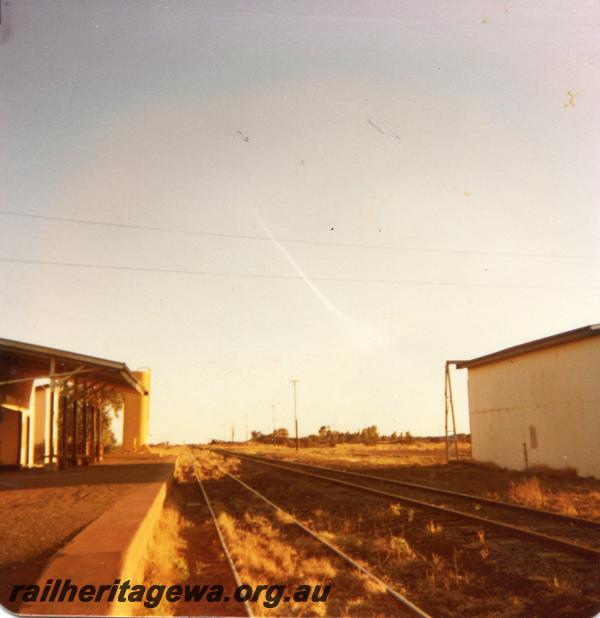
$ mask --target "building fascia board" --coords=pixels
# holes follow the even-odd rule
[[[600,335],[600,324],[595,324],[535,340],[500,350],[496,352],[469,360],[456,362],[456,367],[460,369],[465,368],[471,368],[514,357],[531,352],[568,343],[579,340]]]
[[[126,388],[135,390],[140,394],[145,394],[145,390],[125,363],[44,346],[0,338],[0,356],[4,355],[21,359],[24,361],[49,363],[53,359],[59,363],[67,364],[102,370],[106,372],[102,377],[103,381],[107,379],[114,383],[118,383]],[[31,379],[41,377],[35,374],[27,377]],[[47,378],[53,377],[48,373]]]

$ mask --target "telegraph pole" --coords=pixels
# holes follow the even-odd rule
[[[231,426],[231,442],[234,443],[235,441],[235,428],[233,424]]]
[[[248,416],[247,414],[244,416],[245,420],[245,437],[247,443],[248,441]]]
[[[299,450],[298,424],[297,411],[297,405],[296,386],[299,381],[298,379],[293,379],[289,381],[293,384],[294,411],[295,431],[295,436],[296,452],[298,456]]]

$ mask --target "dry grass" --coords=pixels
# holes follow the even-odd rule
[[[286,585],[286,590],[293,590],[299,585],[321,586],[332,585],[332,591],[326,603],[296,603],[292,601],[274,608],[265,607],[261,601],[252,604],[252,610],[257,615],[325,616],[372,615],[378,614],[375,608],[381,608],[384,616],[398,610],[383,589],[361,573],[351,568],[295,525],[289,514],[274,511],[224,476],[225,465],[233,473],[239,472],[239,460],[227,459],[208,451],[194,451],[195,461],[203,471],[207,490],[211,496],[220,527],[242,581],[253,586],[268,584]],[[391,558],[411,551],[408,547],[403,547],[400,539],[381,544],[381,551]],[[345,527],[350,531],[351,523],[350,518],[341,518],[338,528]],[[326,531],[319,531],[328,541],[334,541],[337,536]],[[314,515],[319,519],[326,516],[326,512],[317,507]],[[221,487],[217,494],[217,484]]]
[[[522,615],[528,608],[528,597],[538,593],[551,603],[577,603],[577,592],[580,582],[570,578],[568,569],[553,568],[539,574],[539,581],[523,583],[521,575],[513,571],[510,563],[503,582],[493,574],[507,569],[503,551],[482,530],[474,531],[471,539],[452,539],[452,530],[400,503],[357,500],[355,495],[343,489],[323,487],[310,480],[294,477],[293,489],[273,472],[235,458],[225,459],[211,451],[193,451],[201,476],[210,495],[222,530],[243,582],[253,585],[282,584],[292,588],[301,583],[313,585],[334,582],[333,592],[327,603],[284,604],[272,609],[253,602],[252,609],[258,615],[396,615],[397,608],[387,606],[382,589],[327,552],[290,522],[290,518],[282,513],[277,516],[224,474],[225,467],[292,513],[327,540],[378,574],[384,574],[395,587],[412,599],[430,604],[433,614],[463,615],[476,607],[485,615],[496,616]],[[584,501],[583,484],[571,490],[572,478],[541,473],[533,476],[464,463],[447,466],[439,465],[444,456],[443,445],[416,442],[412,445],[344,445],[336,448],[302,449],[301,460],[327,465],[381,468],[381,474],[415,474],[415,481],[458,482],[456,489],[476,493],[471,487],[480,485],[482,494],[490,490],[497,493],[497,497],[540,508],[579,508],[572,495]],[[186,532],[186,522],[168,515],[161,533],[165,544],[178,551],[177,533]],[[181,564],[175,556],[161,550],[157,554],[157,562],[165,563],[172,577],[185,575],[185,567],[194,575],[194,562]],[[292,449],[265,446],[246,450],[267,456],[296,457]],[[176,478],[183,485],[194,482],[189,465],[182,456]],[[438,458],[437,463],[405,466],[405,457]],[[587,492],[600,507],[600,488],[598,492]],[[478,595],[483,586],[487,586],[487,598]]]
[[[318,533],[365,565],[375,565],[380,571],[388,574],[396,583],[412,581],[410,585],[414,588],[407,593],[410,599],[417,587],[425,597],[443,590],[458,594],[472,582],[472,576],[465,568],[456,550],[451,553],[450,560],[435,552],[421,553],[415,549],[403,531],[413,523],[415,515],[414,509],[404,507],[396,502],[385,506],[371,503],[368,507],[370,516],[362,532],[358,532],[359,520],[358,514],[352,508],[352,517],[338,512],[333,518],[330,512],[326,518],[320,509],[315,509],[309,523],[312,527],[321,526]],[[442,525],[430,519],[424,522],[424,534],[436,544],[441,538]],[[404,585],[399,585],[404,592]]]
[[[585,492],[575,491],[568,486],[569,475],[563,477],[552,475],[545,477],[543,475],[524,478],[518,481],[511,481],[507,493],[508,500],[530,507],[555,511],[566,515],[582,517],[592,519],[600,519],[600,491],[591,491]]]
[[[332,447],[301,448],[297,458],[295,449],[283,446],[263,445],[227,445],[228,449],[246,453],[292,461],[298,459],[303,462],[327,466],[362,470],[442,487],[499,500],[507,500],[533,507],[552,510],[569,515],[600,520],[600,480],[578,478],[573,469],[555,470],[539,466],[526,472],[508,471],[491,464],[470,462],[470,442],[459,441],[460,461],[445,465],[445,445],[416,438],[412,444],[386,443],[369,446],[358,444],[343,444]]]
[[[186,558],[187,544],[183,536],[185,529],[191,525],[189,521],[183,519],[175,502],[171,502],[165,506],[147,549],[144,561],[144,568],[143,583],[147,586],[159,583],[166,586],[180,584],[188,579],[190,574]],[[135,615],[147,615],[156,616],[165,615],[165,607],[160,605],[155,608],[148,608],[141,604],[136,604],[132,606]]]
[[[255,586],[267,583],[281,584],[292,587],[301,583],[313,586],[328,584],[336,575],[336,570],[328,558],[311,557],[301,542],[293,547],[282,533],[280,528],[264,516],[247,513],[241,522],[230,514],[223,512],[217,518],[236,565],[244,582]],[[289,603],[290,614],[297,615],[324,615],[327,606],[323,604],[299,604]],[[252,609],[256,614],[265,615],[269,613],[268,608],[257,606]]]
[[[317,465],[338,464],[356,464],[376,468],[394,465],[420,465],[424,466],[445,463],[445,445],[440,442],[429,442],[416,439],[412,444],[392,443],[383,443],[374,445],[352,444],[339,444],[334,447],[310,447],[300,449],[300,460]],[[293,447],[270,445],[251,445],[226,445],[229,450],[240,449],[241,452],[285,459],[296,459],[296,451]],[[459,441],[459,455],[461,459],[470,459],[470,442]]]
[[[534,508],[542,508],[546,502],[546,496],[537,477],[530,477],[518,482],[511,482],[509,492],[509,499],[515,502]]]
[[[453,590],[457,590],[470,583],[471,577],[468,573],[462,572],[459,568],[457,555],[454,551],[454,556],[451,563],[447,561],[441,556],[434,553],[429,561],[430,566],[427,572],[427,582],[432,592],[436,593],[440,587],[447,592]]]

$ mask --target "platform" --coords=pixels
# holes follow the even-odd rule
[[[110,551],[118,551],[120,546],[132,540],[136,525],[141,524],[145,514],[144,509],[149,509],[161,487],[172,475],[174,458],[165,459],[145,457],[125,456],[121,457],[108,457],[100,465],[49,472],[40,469],[5,472],[0,472],[0,510],[4,514],[0,521],[0,534],[3,542],[0,546],[0,603],[13,611],[18,608],[8,602],[13,584],[35,583],[42,577],[51,560],[71,542],[80,543],[69,548],[70,553],[85,553],[81,539],[75,539],[81,534],[90,554],[94,554],[94,546],[107,548],[107,535],[110,530]],[[90,536],[88,527],[93,521],[102,526]],[[112,509],[113,513],[102,520],[101,517]]]

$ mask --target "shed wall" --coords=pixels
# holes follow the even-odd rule
[[[600,451],[597,446],[600,435],[600,337],[593,337],[470,368],[468,382],[470,420],[473,456],[476,460],[493,462],[509,469],[523,469],[525,465],[524,443],[526,447],[529,465],[545,465],[555,468],[574,467],[580,475],[600,477]]]

